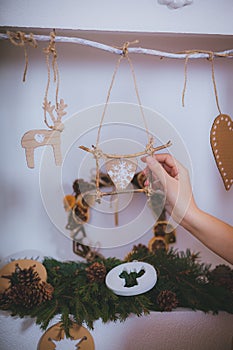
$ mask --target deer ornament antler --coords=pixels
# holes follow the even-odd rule
[[[57,104],[57,108],[49,102],[48,103],[47,98],[44,99],[43,108],[46,114],[48,113],[54,125],[49,125],[46,118],[45,121],[46,124],[50,130],[42,129],[30,130],[24,134],[21,140],[21,145],[25,149],[27,164],[29,168],[34,168],[34,149],[41,146],[50,145],[52,146],[56,165],[59,166],[62,164],[62,158],[60,145],[61,143],[61,139],[60,135],[64,128],[64,126],[61,120],[66,113],[64,110],[67,106],[61,98],[60,103]],[[54,115],[54,109],[57,115],[57,119]]]

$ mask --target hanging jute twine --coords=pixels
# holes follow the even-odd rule
[[[184,102],[185,94],[187,86],[187,71],[188,61],[190,57],[190,55],[192,55],[196,53],[205,53],[209,55],[209,56],[208,60],[211,62],[212,80],[214,89],[216,104],[219,112],[221,115],[221,110],[220,108],[217,90],[214,67],[214,56],[216,55],[215,53],[211,51],[201,50],[191,50],[182,52],[187,54],[185,59],[184,68],[184,84],[182,94],[182,105],[184,108]],[[231,56],[233,55],[225,54],[217,55],[223,57]]]
[[[211,54],[210,52],[209,61],[211,62],[212,78],[213,85],[214,89],[216,104],[220,115],[221,113],[222,115],[219,103],[218,95],[217,91],[217,87],[216,83],[214,67],[214,56],[213,51]]]
[[[54,29],[50,34],[50,41],[47,47],[43,50],[45,54],[46,60],[47,72],[48,76],[47,81],[44,100],[46,104],[48,100],[48,95],[51,79],[50,58],[51,56],[52,58],[52,68],[54,80],[54,83],[56,83],[56,90],[55,97],[56,109],[58,109],[58,98],[60,81],[58,65],[57,60],[58,54],[57,56],[56,44],[55,42],[56,34]],[[49,125],[48,121],[47,120],[46,109],[44,109],[44,121],[47,126],[51,129],[53,129],[53,126]]]
[[[23,76],[23,82],[27,81],[26,80],[26,75],[28,67],[28,63],[29,59],[28,58],[27,47],[28,45],[34,47],[32,48],[37,48],[37,43],[34,37],[33,33],[31,33],[28,35],[27,35],[23,32],[20,31],[14,32],[7,31],[7,34],[9,38],[11,43],[16,46],[23,47],[24,50],[25,64]]]
[[[133,65],[131,60],[128,54],[128,46],[139,42],[137,40],[133,42],[125,42],[123,46],[122,48],[121,46],[122,53],[116,63],[116,64],[111,81],[106,100],[99,127],[96,142],[96,149],[98,149],[99,142],[100,138],[100,134],[104,119],[108,105],[112,89],[115,79],[118,70],[122,60],[126,58],[129,64],[131,71],[132,76],[133,78],[134,86],[139,106],[148,138],[148,139],[150,143],[151,136],[149,132],[147,124],[142,105],[140,98],[137,84],[136,79],[136,77]]]

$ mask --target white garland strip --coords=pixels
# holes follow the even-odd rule
[[[188,56],[190,59],[205,58],[210,58],[209,50],[206,50],[206,52],[199,52],[196,50],[191,50],[198,52],[191,53],[186,52],[180,53],[173,53],[160,51],[152,49],[147,49],[139,47],[129,47],[128,50],[129,53],[143,54],[175,59],[184,59]],[[110,46],[97,42],[75,37],[56,36],[55,41],[57,42],[78,44],[95,48],[119,55],[123,53],[122,49],[117,48]],[[224,57],[233,58],[233,49],[217,52],[212,52],[212,57]],[[50,36],[42,35],[33,35],[34,39],[38,41],[50,41]],[[7,34],[0,33],[0,39],[9,39]],[[25,37],[29,37],[29,35],[25,35]],[[204,49],[199,51],[205,51]]]

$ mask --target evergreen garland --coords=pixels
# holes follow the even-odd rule
[[[147,248],[141,244],[134,247],[124,261],[115,258],[97,259],[91,262],[61,262],[51,258],[46,258],[43,262],[48,274],[47,281],[54,289],[52,298],[38,305],[33,305],[30,309],[16,303],[7,304],[1,292],[0,299],[0,309],[9,310],[12,316],[16,315],[20,317],[30,316],[36,319],[36,323],[40,325],[42,329],[46,329],[49,323],[56,315],[60,315],[66,333],[68,336],[71,319],[80,324],[86,323],[89,328],[93,328],[94,321],[100,319],[104,322],[120,320],[124,322],[130,314],[142,315],[147,314],[151,311],[170,311],[177,306],[216,314],[220,311],[233,312],[232,284],[233,270],[223,264],[212,270],[211,266],[198,261],[198,254],[194,254],[189,250],[181,253],[171,248],[169,251],[159,250],[155,254],[150,252]],[[115,295],[105,284],[102,274],[109,271],[116,266],[127,261],[136,260],[147,262],[154,266],[158,275],[158,280],[155,286],[149,291],[140,295],[127,297]],[[93,274],[90,280],[90,270]],[[97,278],[94,277],[97,269]]]

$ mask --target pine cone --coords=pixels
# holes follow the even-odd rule
[[[219,264],[221,265],[216,266],[214,270],[213,270],[208,274],[208,278],[210,282],[217,286],[221,286],[224,287],[232,292],[233,292],[233,270],[228,266],[223,264]]]
[[[2,276],[9,279],[10,281],[10,285],[12,286],[16,285],[21,284],[25,286],[29,286],[33,283],[37,283],[41,280],[40,279],[38,272],[34,270],[35,265],[28,268],[21,269],[19,265],[17,264],[16,263],[15,271],[9,276]]]
[[[8,294],[4,291],[3,293],[0,293],[0,309],[3,310],[9,310],[11,305],[11,302],[7,295]]]
[[[147,246],[142,244],[137,244],[139,245],[134,245],[132,251],[131,251],[125,256],[124,260],[126,261],[139,260],[149,254],[149,250]]]
[[[105,278],[106,274],[106,268],[104,264],[99,262],[94,262],[94,263],[90,265],[90,266],[86,268],[87,277],[88,279],[91,283],[96,282],[103,282]]]
[[[177,297],[175,293],[169,290],[164,290],[160,292],[157,298],[157,302],[162,312],[163,311],[172,311],[172,309],[176,308],[178,304],[178,302]]]
[[[44,302],[52,299],[53,295],[54,289],[52,285],[44,281],[39,284],[39,288],[40,294],[42,298],[41,297],[41,302]]]
[[[10,285],[0,296],[0,305],[2,309],[10,309],[11,305],[19,305],[23,306],[28,309],[36,305],[39,305],[43,302],[51,299],[53,294],[53,287],[45,281],[41,282],[41,279],[37,271],[34,270],[35,265],[28,268],[21,269],[17,263],[16,265],[15,272],[8,276],[3,276],[10,280]]]
[[[3,304],[4,309],[9,309],[12,304],[24,306],[25,308],[29,309],[36,305],[40,305],[41,303],[51,299],[53,294],[53,287],[45,281],[40,283],[33,283],[29,286],[24,285],[20,284],[10,287],[2,294],[0,302],[2,307]]]

